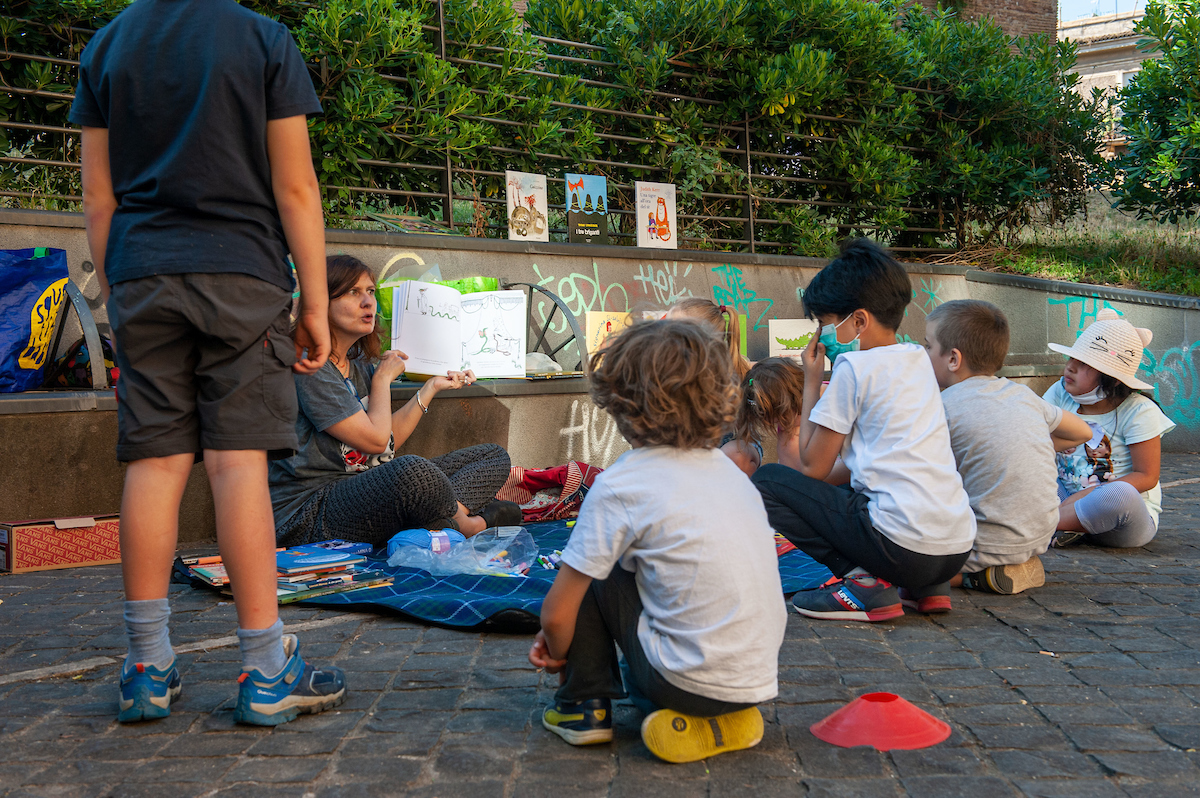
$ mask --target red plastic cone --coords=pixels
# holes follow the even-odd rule
[[[878,692],[863,695],[811,726],[810,730],[817,738],[840,747],[871,746],[881,751],[919,749],[933,746],[947,739],[952,729],[947,724],[895,694]]]

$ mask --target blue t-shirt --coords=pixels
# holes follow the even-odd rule
[[[321,109],[302,58],[285,26],[243,8],[232,0],[138,0],[95,34],[83,52],[71,121],[80,125],[108,129],[110,166],[118,206],[112,221],[105,259],[105,277],[112,283],[159,274],[243,272],[291,290],[293,285],[286,241],[272,191],[266,137],[268,120],[319,113]]]

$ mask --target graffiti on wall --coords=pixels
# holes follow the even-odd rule
[[[721,266],[712,268],[712,272],[720,278],[721,284],[712,286],[714,303],[732,306],[748,319],[753,315],[752,306],[765,303],[757,317],[751,329],[757,330],[764,326],[764,319],[774,306],[774,300],[767,298],[759,298],[756,292],[746,285],[743,270],[729,263]]]
[[[581,317],[588,311],[608,311],[623,312],[629,310],[629,298],[627,289],[620,283],[601,284],[598,265],[593,261],[591,274],[571,273],[560,278],[544,274],[538,264],[534,263],[530,265],[537,278],[536,284],[555,293],[575,316]],[[537,309],[543,324],[549,312],[543,299]],[[552,326],[552,331],[561,332],[567,327],[563,320],[556,326]]]
[[[1168,349],[1159,358],[1149,349],[1144,350],[1140,371],[1144,379],[1154,385],[1154,396],[1166,415],[1179,426],[1191,432],[1200,431],[1200,347],[1184,345]],[[1107,301],[1094,297],[1072,296],[1048,296],[1047,301],[1049,306],[1061,306],[1066,310],[1068,328],[1073,326],[1078,336],[1090,322],[1095,320],[1102,309],[1110,309],[1123,316],[1124,312]]]
[[[1154,395],[1167,416],[1179,426],[1192,432],[1200,431],[1200,346],[1171,347],[1159,359],[1147,350],[1143,362],[1143,370],[1150,375],[1150,380],[1154,385]]]
[[[928,316],[936,307],[944,302],[940,295],[943,285],[941,281],[936,281],[932,278],[920,278],[920,289],[914,292],[914,305],[917,300],[921,300],[920,309]]]
[[[608,467],[619,453],[625,451],[628,447],[615,422],[607,412],[592,405],[589,401],[572,400],[569,423],[559,431],[560,437],[566,438],[566,460],[578,459],[584,462],[601,467]]]
[[[682,275],[679,272],[679,262],[670,263],[664,261],[661,269],[647,264],[639,264],[637,273],[634,278],[634,282],[640,285],[644,294],[661,306],[668,306],[685,298],[694,296],[691,289],[678,287],[676,281],[687,277],[693,271],[693,264],[688,263]]]
[[[1067,326],[1071,328],[1073,312],[1075,317],[1074,326],[1077,337],[1090,322],[1096,319],[1100,310],[1111,309],[1123,316],[1123,312],[1113,306],[1106,300],[1101,300],[1097,297],[1071,296],[1048,296],[1047,301],[1050,306],[1063,306],[1067,315]]]

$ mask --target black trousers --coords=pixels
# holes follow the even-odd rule
[[[668,682],[648,661],[637,635],[638,620],[643,609],[634,575],[616,564],[607,580],[594,580],[584,597],[577,617],[573,641],[567,657],[566,680],[555,695],[559,701],[574,702],[598,698],[620,699],[626,697],[616,648],[617,644],[625,654],[629,693],[643,709],[647,704],[701,717],[711,717],[747,708],[755,704],[731,703],[690,693]]]
[[[313,494],[275,533],[280,546],[293,546],[337,538],[370,543],[381,548],[397,532],[412,527],[435,529],[454,527],[453,518],[459,501],[471,512],[476,512],[489,502],[503,486],[510,471],[510,458],[506,450],[495,444],[481,444],[429,459],[413,455],[402,455],[368,470],[316,489]]]
[[[845,487],[834,486],[806,476],[795,470],[778,464],[768,464],[759,468],[751,479],[762,495],[769,520],[773,528],[814,559],[828,567],[834,575],[840,577],[857,567],[898,586],[915,590],[946,582],[960,571],[970,552],[951,555],[927,555],[914,552],[896,544],[873,527],[868,510],[868,498]]]

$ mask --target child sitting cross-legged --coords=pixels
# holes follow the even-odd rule
[[[918,612],[943,612],[950,609],[949,582],[967,560],[975,534],[975,519],[957,471],[935,376],[923,348],[913,343],[897,343],[896,332],[913,292],[905,269],[873,242],[860,238],[847,244],[839,256],[814,277],[803,294],[804,311],[823,325],[802,355],[805,377],[798,425],[778,431],[778,464],[763,465],[751,478],[763,498],[772,527],[832,572],[834,577],[822,587],[796,593],[791,602],[802,615],[815,618],[881,622],[904,614],[897,586],[914,591]],[[824,356],[834,361],[828,388],[821,394]]]
[[[1078,416],[1043,400],[1027,387],[993,375],[1003,366],[1009,343],[1009,321],[997,306],[978,300],[952,300],[939,306],[926,318],[926,346],[942,395],[955,459],[977,521],[977,537],[960,577],[951,581],[965,587],[1003,594],[1015,594],[1045,583],[1044,571],[1039,555],[1046,551],[1060,518],[1056,484],[1055,451],[1078,446],[1093,437],[1090,427]]]
[[[666,762],[687,762],[756,745],[763,735],[763,719],[756,705],[777,695],[777,663],[786,617],[772,531],[757,491],[737,466],[714,446],[734,420],[736,386],[720,341],[695,322],[666,320],[636,326],[618,335],[607,349],[592,357],[591,396],[596,405],[607,410],[633,448],[598,478],[585,499],[562,560],[560,571],[542,606],[540,631],[528,657],[533,665],[561,675],[558,693],[543,713],[542,725],[575,746],[612,741],[611,700],[629,695],[644,709],[653,709],[642,722],[641,735],[648,749]],[[624,666],[618,667],[617,645],[625,656]]]

